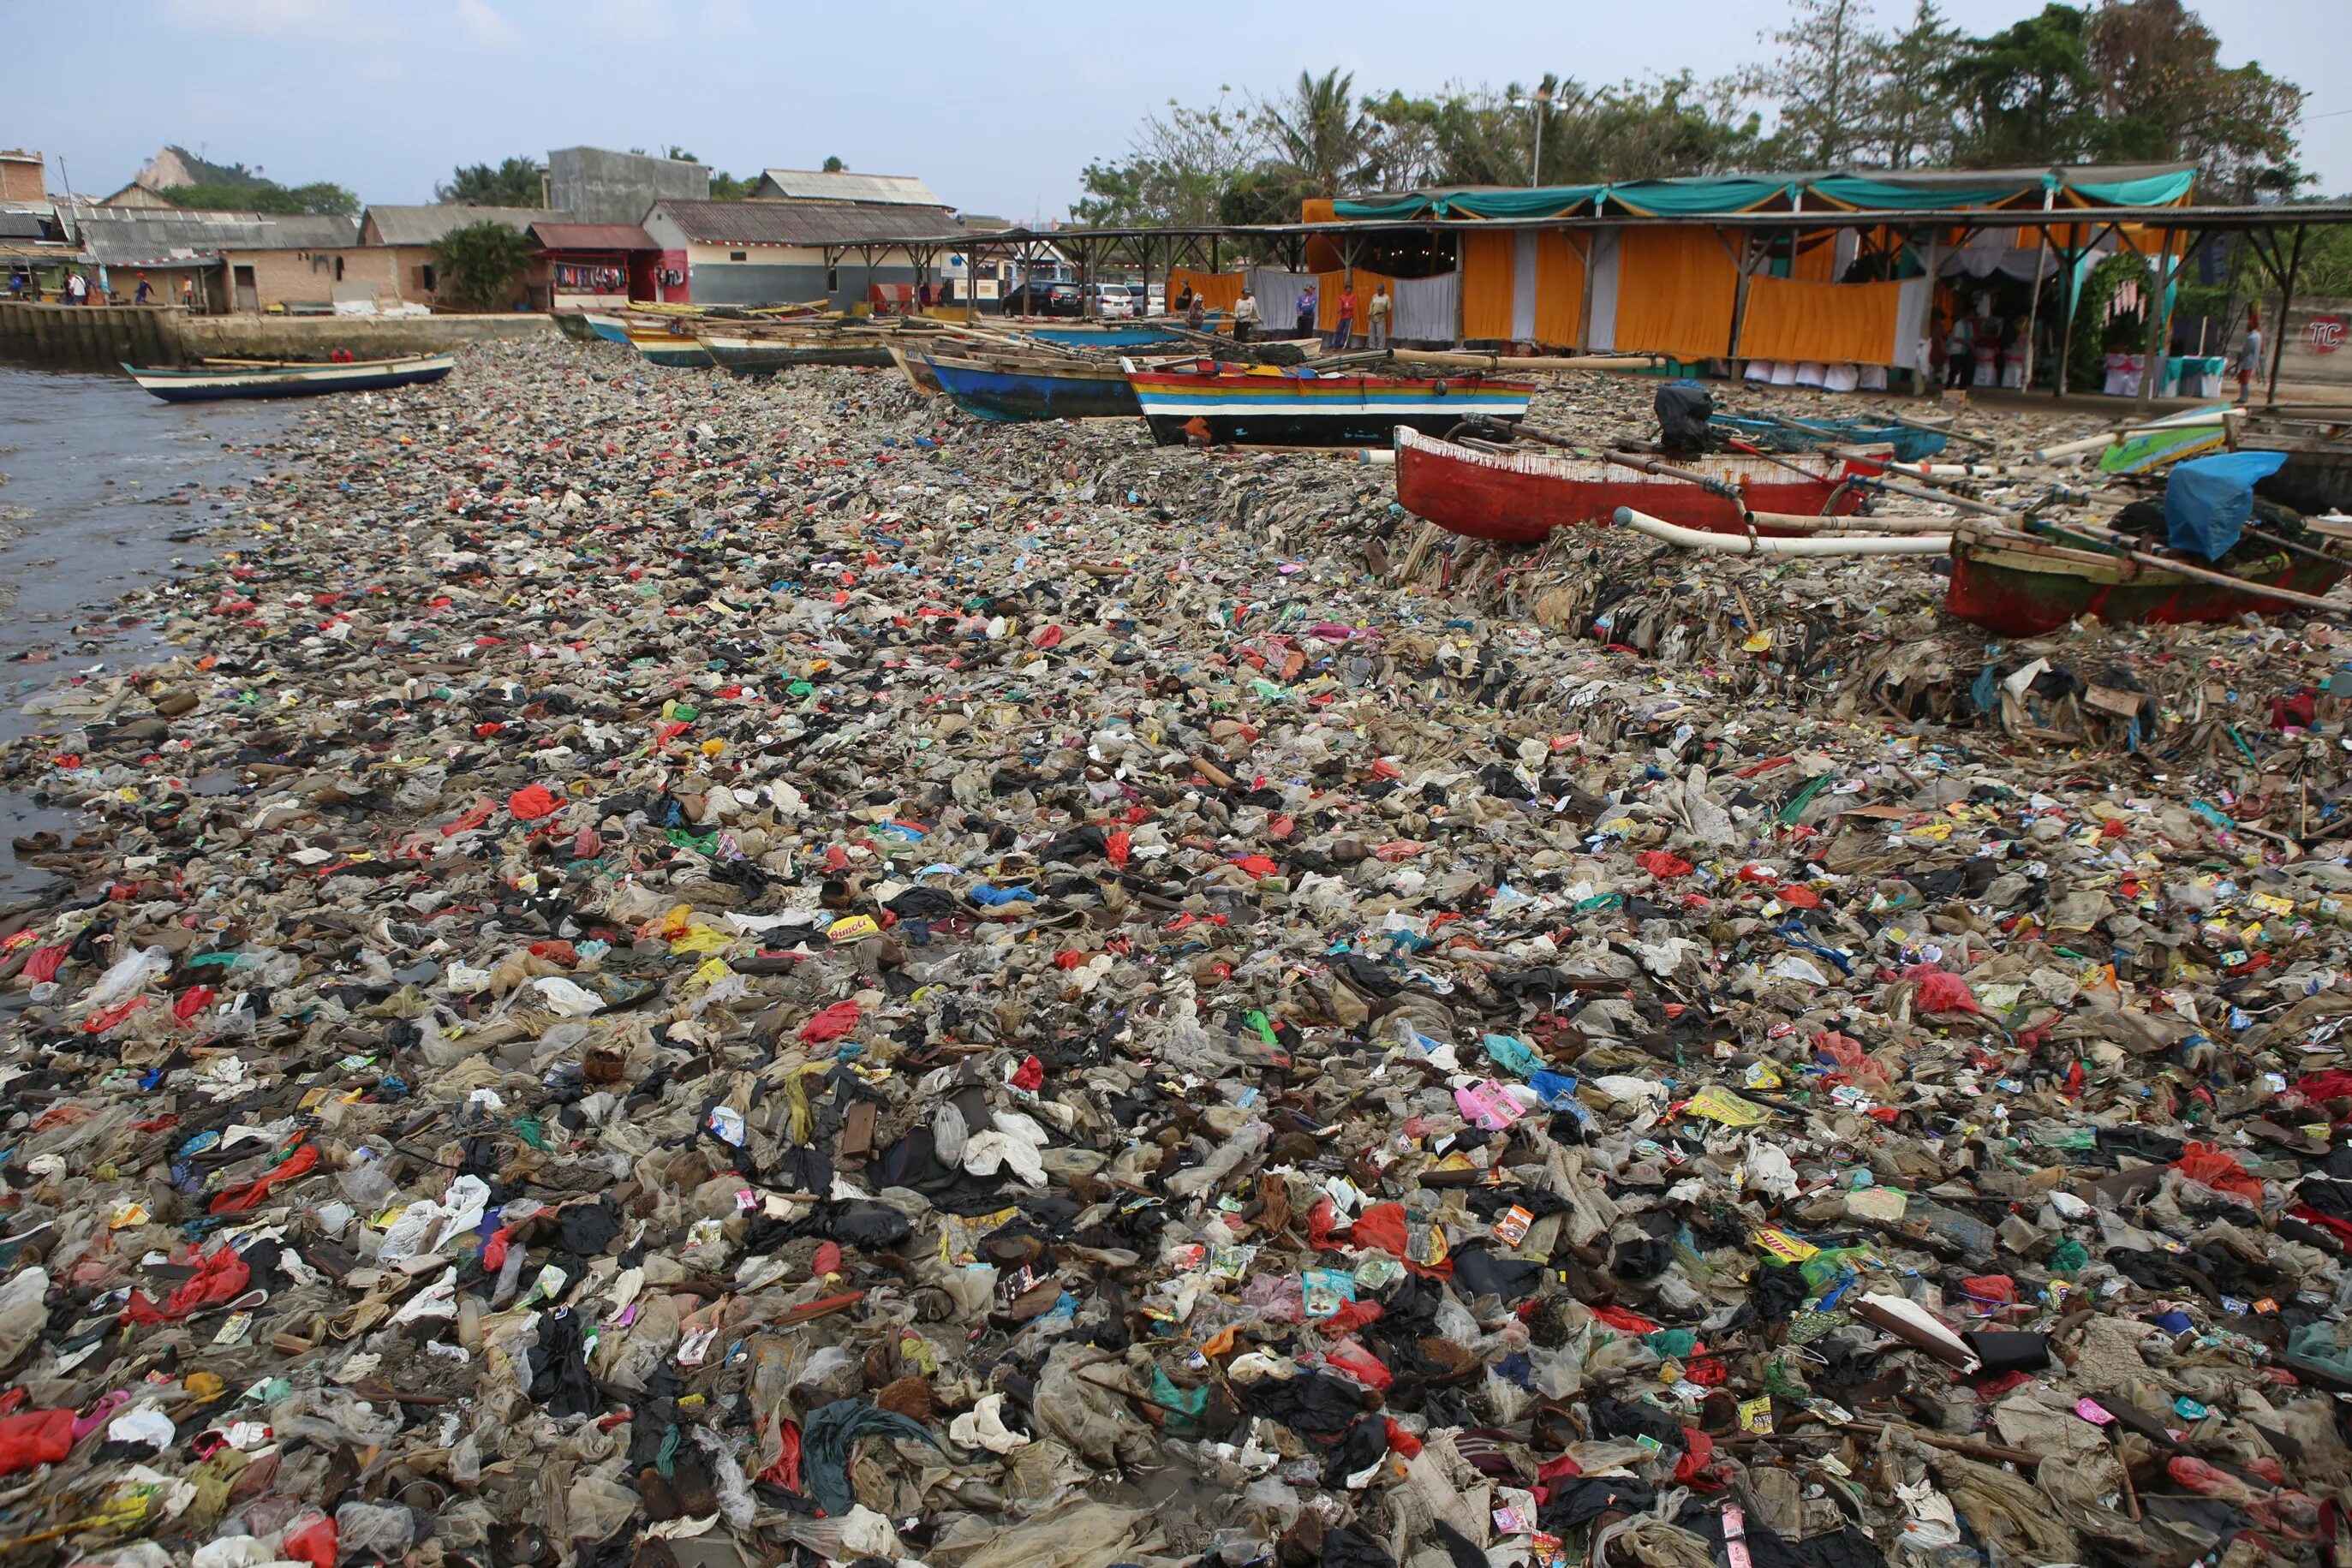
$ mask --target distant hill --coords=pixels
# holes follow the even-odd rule
[[[164,147],[140,170],[133,182],[159,191],[188,186],[237,187],[257,188],[270,183],[261,174],[239,162],[226,164],[213,162],[174,143]]]

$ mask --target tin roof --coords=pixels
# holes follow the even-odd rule
[[[717,245],[761,244],[804,246],[950,237],[962,232],[951,213],[943,206],[890,205],[887,206],[761,200],[726,202],[670,200],[656,203],[653,211],[676,222],[692,242]]]
[[[358,242],[355,221],[342,215],[277,214],[194,210],[100,209],[77,214],[82,243],[94,260],[110,267],[217,256],[225,251],[335,249],[351,247]]]
[[[541,247],[547,250],[601,251],[656,250],[660,248],[641,225],[551,222],[537,222],[531,225],[529,232]]]
[[[759,197],[941,207],[945,205],[919,177],[782,169],[765,169]]]
[[[548,209],[437,204],[423,205],[371,205],[364,218],[373,225],[380,243],[394,246],[435,246],[453,230],[485,222],[499,223],[520,231],[528,231],[531,225],[548,215]]]

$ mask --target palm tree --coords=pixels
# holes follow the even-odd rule
[[[1260,105],[1261,123],[1278,161],[1291,175],[1302,196],[1336,197],[1349,188],[1360,186],[1373,173],[1371,154],[1378,142],[1379,126],[1359,110],[1352,98],[1352,76],[1335,68],[1318,78],[1303,70],[1287,101]]]

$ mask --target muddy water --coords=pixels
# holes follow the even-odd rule
[[[122,377],[0,367],[0,739],[25,735],[42,722],[21,713],[22,705],[54,684],[151,654],[157,638],[145,620],[110,612],[109,603],[126,590],[167,578],[178,564],[199,561],[236,538],[240,520],[235,498],[217,494],[269,465],[247,449],[281,431],[290,413],[283,403],[166,405]],[[67,814],[38,805],[26,794],[0,789],[0,904],[43,884],[48,873],[18,862],[7,841],[41,829],[65,832],[73,826]]]

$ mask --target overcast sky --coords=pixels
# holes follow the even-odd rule
[[[79,193],[111,191],[167,141],[259,167],[286,184],[331,179],[379,204],[425,202],[452,166],[578,144],[657,151],[675,141],[726,172],[816,166],[832,154],[861,172],[919,174],[950,205],[1024,220],[1066,213],[1087,161],[1123,153],[1135,122],[1167,101],[1206,102],[1223,87],[1265,92],[1335,64],[1353,71],[1358,91],[1535,79],[1547,69],[1592,84],[1688,67],[1704,78],[1745,66],[1763,52],[1756,33],[1781,19],[1780,0],[1563,0],[1461,8],[1444,0],[1299,0],[1276,8],[1217,0],[1183,6],[1017,0],[1006,5],[805,5],[772,0],[125,0],[98,8],[23,0],[0,8],[13,66],[0,101],[0,142],[42,148]],[[2303,155],[2326,193],[2352,192],[2352,0],[2205,0],[2196,7],[2222,38],[2225,65],[2252,59],[2310,89]],[[2039,0],[1946,0],[1947,15],[1972,33],[1995,30],[2039,8]],[[1912,0],[1877,0],[1881,19],[1909,15]]]

